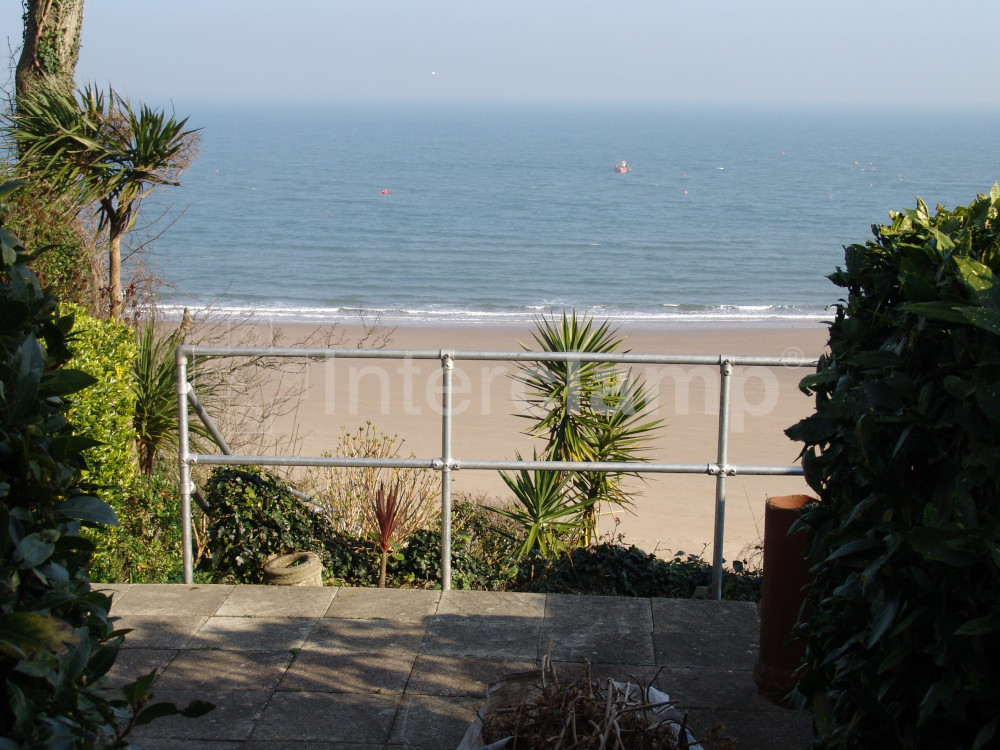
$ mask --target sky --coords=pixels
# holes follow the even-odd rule
[[[587,102],[630,103],[909,105],[944,107],[951,105],[1000,106],[1000,85],[996,80],[997,40],[1000,36],[1000,2],[996,0],[722,0],[232,0],[87,0],[78,80],[111,86],[133,98],[152,102],[243,101]],[[13,49],[21,42],[21,2],[1,0],[0,37]]]

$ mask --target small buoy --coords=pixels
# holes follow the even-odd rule
[[[388,195],[390,194],[390,190],[388,189],[384,189],[380,191],[382,195]]]

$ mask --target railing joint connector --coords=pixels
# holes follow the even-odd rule
[[[186,380],[181,383],[177,383],[175,387],[175,392],[179,395],[186,395],[192,392],[193,388],[192,384]]]
[[[449,370],[454,368],[454,350],[440,350],[440,358],[442,363],[442,367]]]

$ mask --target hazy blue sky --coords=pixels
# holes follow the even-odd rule
[[[113,86],[134,98],[182,102],[201,99],[470,100],[812,103],[1000,104],[996,74],[1000,16],[998,0],[734,0],[350,0],[87,0],[79,78]],[[21,43],[20,1],[1,0],[0,33],[14,47]]]

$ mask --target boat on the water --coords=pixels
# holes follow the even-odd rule
[[[629,171],[629,166],[625,160],[619,162],[615,165],[614,170],[617,173],[625,173]]]

